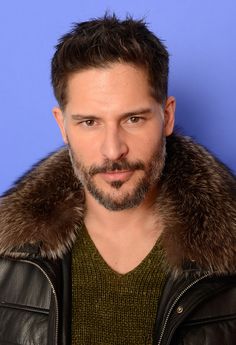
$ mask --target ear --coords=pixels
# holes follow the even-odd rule
[[[62,110],[58,107],[54,107],[52,111],[55,119],[60,129],[64,143],[66,144],[68,143],[67,138],[65,126],[65,118],[62,112]]]
[[[165,136],[169,136],[173,132],[175,119],[175,114],[176,102],[174,97],[173,96],[169,96],[171,97],[168,97],[165,104],[164,113],[164,119],[165,123],[164,128],[164,132]]]

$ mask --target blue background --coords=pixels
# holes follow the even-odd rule
[[[1,44],[0,67],[1,133],[0,140],[1,160],[0,193],[10,186],[12,182],[40,158],[59,147],[62,143],[59,131],[50,111],[56,103],[50,85],[50,61],[58,38],[70,29],[71,23],[103,15],[106,9],[122,17],[128,13],[137,18],[145,16],[151,30],[165,41],[171,55],[169,94],[177,97],[177,125],[182,128],[184,133],[193,137],[213,152],[236,172],[235,154],[236,150],[236,114],[235,110],[236,88],[236,0],[161,0],[125,0],[114,1],[96,0],[77,1],[67,0],[34,1],[30,0],[7,0],[0,3],[0,22]]]

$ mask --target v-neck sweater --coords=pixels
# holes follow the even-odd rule
[[[158,309],[158,304],[167,275],[167,267],[164,252],[158,239],[153,248],[137,267],[125,274],[119,274],[109,267],[100,254],[85,228],[81,228],[78,233],[77,239],[74,245],[72,253],[72,345],[152,345],[152,339],[153,329]]]

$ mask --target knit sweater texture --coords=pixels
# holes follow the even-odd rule
[[[72,345],[152,345],[152,334],[157,312],[159,299],[166,279],[167,269],[164,253],[159,239],[149,253],[138,266],[131,271],[125,274],[120,274],[111,269],[101,256],[85,228],[81,228],[72,252]]]

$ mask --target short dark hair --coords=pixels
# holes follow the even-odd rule
[[[51,65],[51,77],[54,93],[59,105],[63,110],[67,102],[67,87],[68,77],[75,72],[93,67],[104,67],[115,62],[121,62],[134,64],[142,67],[146,69],[154,97],[159,103],[163,103],[167,97],[168,83],[168,74],[169,54],[163,42],[158,38],[147,28],[147,24],[142,20],[135,20],[130,16],[123,20],[118,19],[115,15],[106,15],[101,18],[93,19],[89,21],[74,24],[72,30],[60,38],[56,47],[56,51],[53,57]]]

